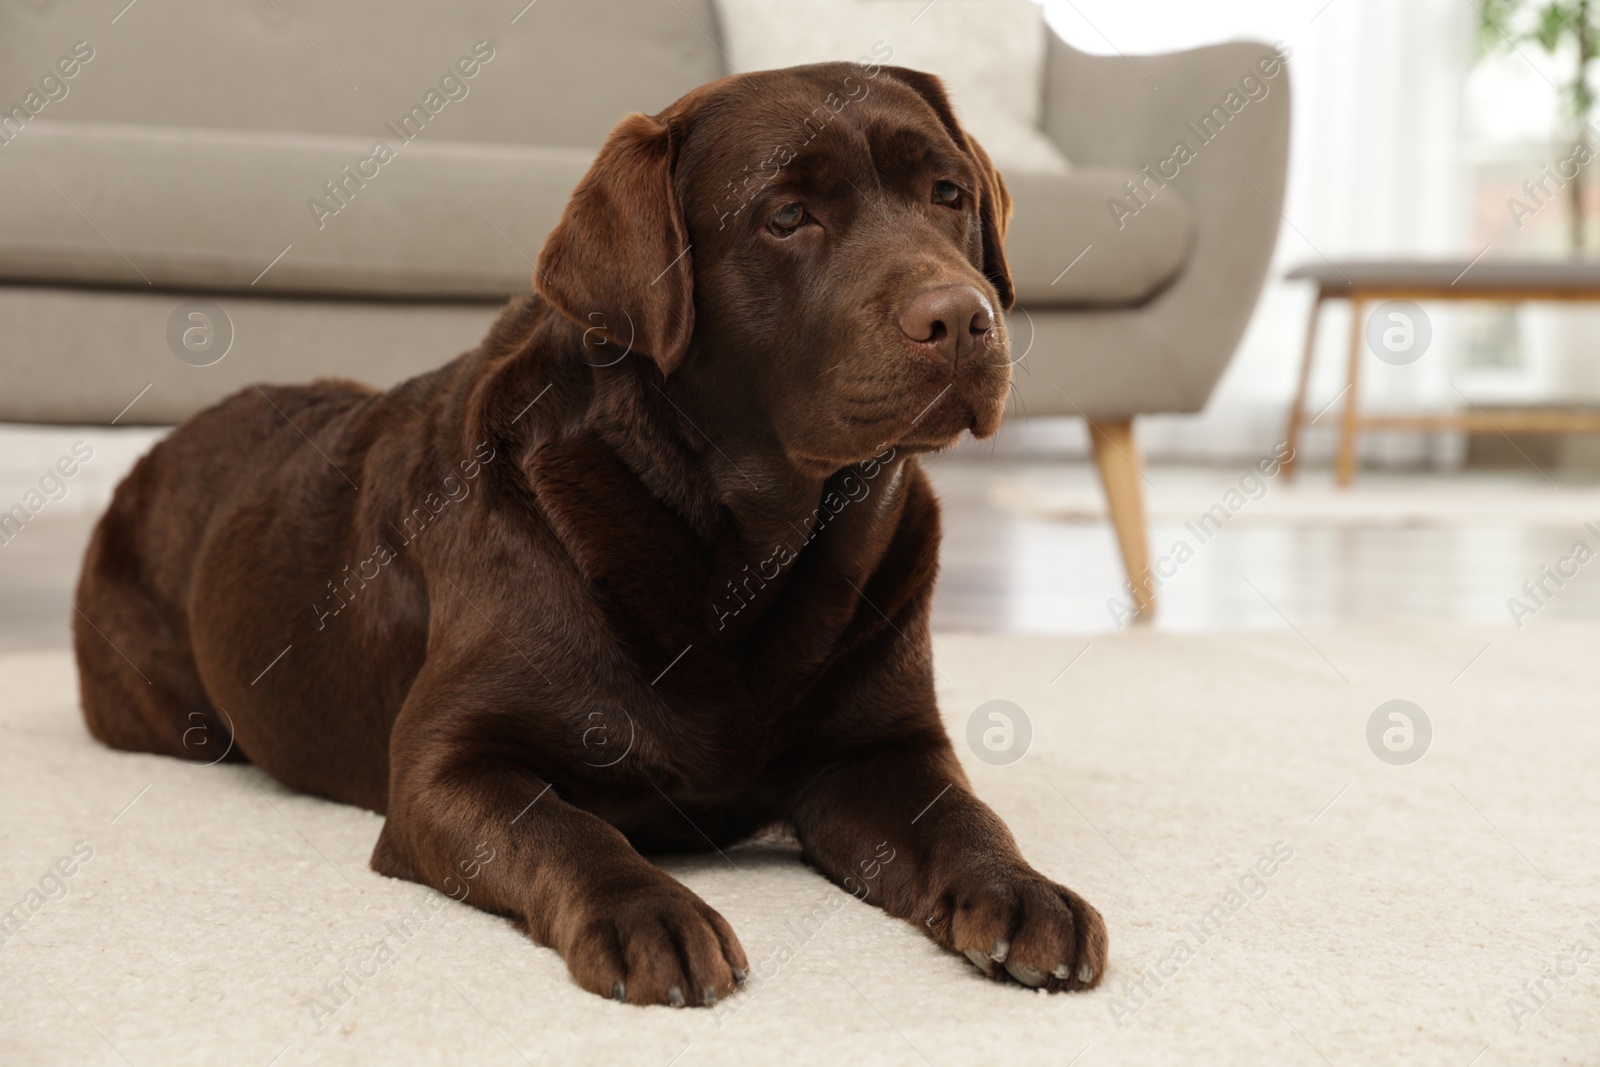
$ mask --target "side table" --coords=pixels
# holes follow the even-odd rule
[[[1425,301],[1567,302],[1600,301],[1600,261],[1427,260],[1362,260],[1358,261],[1315,261],[1289,271],[1287,279],[1311,281],[1317,288],[1309,318],[1300,373],[1285,438],[1292,452],[1281,468],[1286,478],[1292,476],[1298,455],[1299,436],[1306,423],[1305,405],[1315,351],[1316,334],[1322,307],[1328,300],[1345,299],[1351,306],[1347,382],[1344,395],[1336,469],[1337,484],[1348,487],[1354,479],[1358,435],[1365,430],[1453,430],[1471,433],[1600,433],[1600,409],[1544,407],[1497,411],[1493,417],[1473,405],[1473,411],[1426,414],[1362,415],[1359,408],[1359,378],[1368,309],[1386,300]],[[1402,329],[1415,328],[1413,323],[1398,323]]]

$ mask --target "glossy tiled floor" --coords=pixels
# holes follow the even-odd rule
[[[1600,561],[1585,567],[1536,606],[1522,591],[1523,583],[1570,554],[1580,538],[1600,552],[1600,538],[1582,528],[1585,520],[1600,526],[1600,505],[1586,509],[1594,489],[1553,490],[1538,476],[1416,475],[1365,476],[1350,492],[1348,517],[1338,514],[1338,504],[1292,520],[1271,515],[1234,520],[1201,545],[1183,516],[1155,510],[1149,531],[1153,555],[1167,554],[1181,540],[1196,550],[1161,589],[1157,628],[1191,631],[1321,625],[1356,619],[1418,617],[1512,625],[1507,599],[1515,596],[1538,608],[1537,617],[1600,617]],[[934,623],[942,630],[1050,633],[1094,632],[1117,628],[1108,600],[1122,600],[1123,575],[1111,529],[1102,518],[1041,518],[995,503],[995,486],[1023,472],[1036,485],[1092,488],[1093,473],[1083,465],[943,460],[931,465],[946,515],[946,541]],[[1427,506],[1397,518],[1374,518],[1360,495],[1364,491],[1423,500],[1434,494],[1449,499],[1438,511],[1470,512],[1466,517],[1431,515]],[[1154,467],[1148,472],[1154,498],[1177,482],[1229,482],[1231,471]],[[1585,503],[1570,509],[1531,509],[1521,492],[1530,484],[1551,498],[1568,491]],[[1311,470],[1302,482],[1326,481],[1327,473]]]

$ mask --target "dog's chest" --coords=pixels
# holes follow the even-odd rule
[[[548,523],[604,613],[611,633],[649,674],[672,670],[680,657],[714,648],[742,673],[792,677],[812,669],[851,618],[863,585],[893,533],[899,500],[899,468],[874,486],[851,474],[826,485],[816,506],[796,519],[752,524],[769,528],[766,534],[753,534],[727,513],[709,528],[698,529],[646,489],[641,480],[596,439],[582,436],[543,448],[533,463],[535,489]]]
[[[576,776],[593,785],[597,801],[620,796],[687,803],[736,796],[762,780],[785,753],[802,748],[834,666],[881,616],[863,607],[863,595],[895,529],[901,501],[897,471],[870,485],[859,482],[825,493],[815,516],[783,526],[769,543],[757,544],[730,518],[712,530],[696,529],[654,497],[608,451],[580,438],[537,458],[535,485],[549,524],[582,577],[583,593],[598,610],[595,643],[625,657],[633,685],[606,705],[584,706],[575,721],[571,752]]]
[[[580,734],[568,772],[557,784],[561,797],[606,819],[640,844],[670,850],[703,848],[705,840],[734,840],[779,816],[777,783],[770,773],[783,748],[773,743],[779,731],[752,728],[749,722],[705,715],[666,717],[617,709],[609,714],[592,714]]]

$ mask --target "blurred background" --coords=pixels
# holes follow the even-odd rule
[[[929,463],[947,506],[947,541],[935,621],[942,630],[1092,634],[1138,624],[1178,630],[1303,627],[1363,618],[1418,617],[1510,625],[1600,611],[1600,583],[1572,558],[1578,542],[1600,549],[1600,444],[1598,336],[1600,277],[1585,266],[1600,246],[1590,91],[1594,38],[1587,4],[1473,0],[1043,0],[863,0],[487,4],[363,14],[260,0],[227,17],[163,0],[97,5],[17,0],[0,5],[0,130],[0,512],[0,648],[63,646],[81,547],[118,477],[175,419],[248,382],[342,373],[386,383],[445,360],[483,335],[498,301],[525,283],[528,262],[606,128],[626,109],[652,110],[717,73],[819,58],[862,59],[890,39],[895,62],[939,68],[939,30],[975,7],[1005,8],[978,49],[986,61],[1034,86],[987,99],[962,85],[961,46],[949,80],[963,116],[1003,111],[1049,143],[1042,163],[1024,136],[995,154],[1019,201],[1010,248],[1023,299],[1012,326],[1026,343],[1015,410],[996,441],[965,444]],[[1408,360],[1358,346],[1359,384],[1350,388],[1350,333],[1371,337],[1341,292],[1398,264],[1461,288],[1499,277],[1493,300],[1418,299],[1386,282],[1428,339]],[[468,83],[382,174],[344,200],[318,191],[393,129],[384,125],[453,68]],[[1361,417],[1481,417],[1478,427],[1363,428],[1348,486],[1334,472],[1344,406],[1356,395]],[[1280,469],[1318,286],[1326,299],[1315,330],[1293,481]],[[1167,183],[1139,177],[1181,138],[1200,149]],[[1237,88],[1247,96],[1211,142],[1188,131]],[[635,60],[597,64],[595,43],[632,35]],[[80,441],[92,460],[34,493]],[[72,89],[60,98],[28,95],[55,69]],[[94,53],[68,80],[58,63],[83,40]],[[1522,263],[1561,264],[1552,277],[1491,273]],[[973,125],[984,141],[1007,137],[998,114]],[[307,196],[339,210],[319,220]],[[475,75],[451,65],[477,53]]]
[[[1548,258],[1568,258],[1571,206],[1563,196],[1518,222],[1507,205],[1514,197],[1532,205],[1521,185],[1571,154],[1576,140],[1568,96],[1578,49],[1575,34],[1563,33],[1552,51],[1524,36],[1554,11],[1585,5],[1432,0],[1275,2],[1248,0],[1142,6],[1056,0],[1043,4],[1050,26],[1080,49],[1116,54],[1169,51],[1243,37],[1292,45],[1293,131],[1284,218],[1271,273],[1249,330],[1202,418],[1152,418],[1141,426],[1152,459],[1253,456],[1278,441],[1298,362],[1293,357],[1311,293],[1281,276],[1298,263],[1320,260],[1433,257]],[[1594,314],[1571,309],[1489,307],[1429,309],[1442,359],[1405,372],[1372,365],[1365,398],[1370,407],[1447,410],[1461,404],[1450,381],[1479,403],[1504,404],[1533,399],[1591,405],[1600,397]],[[1377,434],[1362,455],[1375,468],[1455,470],[1505,460],[1506,442],[1468,441],[1459,434]],[[1341,342],[1347,325],[1329,318],[1321,339],[1330,347],[1313,380],[1312,398],[1332,399],[1344,383]],[[1596,437],[1577,435],[1533,446],[1555,468],[1596,472]],[[1596,191],[1584,190],[1585,256],[1596,251]],[[1306,446],[1311,457],[1327,459],[1332,439],[1314,434]]]
[[[1588,260],[1596,253],[1596,193],[1591,180],[1579,199],[1583,244],[1573,247],[1574,204],[1562,189],[1541,205],[1523,187],[1595,140],[1591,112],[1574,117],[1575,71],[1592,87],[1593,39],[1579,40],[1578,25],[1596,19],[1585,4],[1449,0],[1227,0],[1206,4],[1123,5],[1089,0],[1045,0],[1047,23],[1066,40],[1089,53],[1136,56],[1243,38],[1291,45],[1292,127],[1283,220],[1259,303],[1231,363],[1200,414],[1152,414],[1136,420],[1148,470],[1152,553],[1158,554],[1184,533],[1178,515],[1195,515],[1253,458],[1271,453],[1283,438],[1313,287],[1284,277],[1295,266],[1352,260]],[[1278,504],[1250,513],[1165,585],[1157,625],[1181,629],[1333,622],[1353,618],[1425,616],[1498,624],[1514,621],[1511,598],[1533,607],[1520,585],[1594,537],[1582,528],[1597,515],[1600,437],[1586,433],[1368,432],[1360,440],[1361,479],[1348,495],[1328,491],[1345,383],[1349,307],[1333,304],[1321,319],[1307,408],[1325,412],[1299,443],[1307,475],[1296,486],[1272,486]],[[1365,411],[1451,413],[1476,404],[1484,409],[1591,409],[1600,398],[1600,313],[1575,303],[1422,303],[1434,331],[1429,355],[1408,366],[1392,366],[1363,353],[1361,404]],[[1108,625],[1106,605],[1083,594],[1069,621],[1058,605],[1078,560],[1116,557],[1109,530],[1080,526],[1072,551],[1058,549],[1064,529],[1016,525],[1011,607],[1027,629]],[[1053,420],[1060,425],[1009,428],[1031,446],[1089,456],[1083,420]],[[1548,614],[1592,617],[1600,604],[1596,583],[1579,579],[1547,600]],[[1032,480],[1055,491],[1058,514],[1090,504],[1094,482],[1085,469],[1069,490],[1064,472]]]

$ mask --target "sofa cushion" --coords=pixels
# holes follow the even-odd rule
[[[335,4],[310,0],[160,0],[90,12],[84,3],[34,1],[8,4],[0,21],[0,69],[8,73],[0,106],[8,110],[81,39],[92,56],[65,85],[65,95],[46,104],[39,116],[73,121],[376,137],[431,92],[449,103],[425,139],[598,148],[608,130],[629,111],[657,111],[697,85],[725,74],[711,0],[341,0]],[[472,77],[462,77],[457,63],[491,53]]]
[[[1188,258],[1195,227],[1177,188],[1146,185],[1143,207],[1129,195],[1126,183],[1142,179],[1140,174],[1118,168],[1079,167],[1067,174],[1008,171],[1004,176],[1015,205],[1005,245],[1019,305],[1027,307],[1134,304],[1153,296],[1178,274]]]
[[[119,426],[175,424],[255,382],[305,382],[332,375],[386,387],[438,367],[481,342],[497,317],[497,304],[327,300],[236,295],[217,298],[213,337],[229,339],[217,361],[203,365],[178,356],[170,338],[174,322],[190,322],[185,295],[144,291],[103,291],[0,284],[0,322],[6,323],[0,353],[0,421],[115,424]]]
[[[1040,129],[1047,33],[1041,8],[1028,0],[814,0],[804,4],[802,29],[796,33],[796,7],[790,0],[716,0],[730,64],[737,70],[762,70],[823,61],[857,61],[914,68],[940,75],[964,128],[973,133],[1003,171],[1015,168],[1064,172],[1070,167],[1058,148]]]
[[[25,281],[281,293],[494,298],[528,290],[538,249],[594,156],[590,150],[385,139],[39,122],[29,129],[27,151],[0,151],[0,278]],[[374,143],[387,144],[393,157],[380,163]]]

